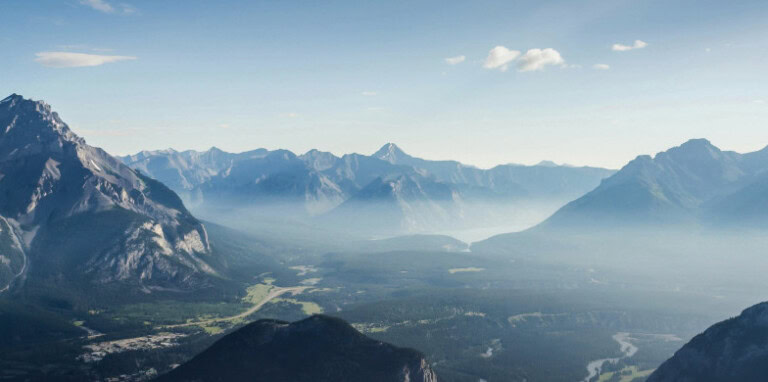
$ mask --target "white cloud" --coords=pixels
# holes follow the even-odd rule
[[[101,12],[108,13],[114,13],[115,9],[112,5],[102,0],[81,0],[79,4],[85,5]]]
[[[608,70],[610,69],[610,65],[606,64],[594,64],[592,67],[597,70]]]
[[[37,52],[35,61],[43,65],[43,66],[60,68],[69,67],[87,67],[103,65],[104,64],[127,60],[134,60],[138,58],[129,56],[99,55],[67,52]]]
[[[376,96],[377,94],[377,92],[373,91],[363,91],[361,94],[361,95],[366,96]]]
[[[618,44],[620,43],[613,44],[612,49],[614,51],[626,51],[645,48],[649,44],[641,40],[635,40],[633,44],[634,45],[630,45]]]
[[[517,60],[517,64],[518,70],[522,72],[531,71],[543,70],[545,66],[552,65],[564,65],[565,61],[561,56],[559,52],[551,48],[541,49],[535,48],[529,50]]]
[[[124,3],[120,5],[123,14],[130,15],[138,14],[138,10],[133,6],[129,4]]]
[[[509,63],[516,59],[520,54],[522,52],[515,50],[511,50],[503,46],[497,46],[491,49],[484,63],[483,67],[487,69],[498,69],[502,71],[507,71]]]
[[[299,116],[299,114],[295,112],[287,112],[289,113],[284,113],[280,114],[280,117],[287,118],[295,118]]]
[[[455,65],[464,62],[466,58],[464,55],[458,55],[460,56],[450,57],[445,59],[445,62],[449,64],[450,65]]]
[[[138,14],[138,10],[130,4],[124,3],[119,4],[117,8],[108,2],[104,0],[80,0],[80,4],[87,6],[95,10],[105,13],[120,13],[128,15]]]

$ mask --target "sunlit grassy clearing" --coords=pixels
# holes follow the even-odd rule
[[[480,272],[485,270],[485,268],[469,267],[465,268],[456,268],[450,269],[447,271],[451,274],[459,273],[464,272]]]
[[[242,298],[242,301],[251,304],[257,304],[265,299],[271,290],[272,290],[273,286],[268,284],[254,284],[256,285],[249,286],[246,290],[246,296]]]
[[[644,370],[642,371],[638,370],[637,366],[629,366],[622,369],[619,373],[621,376],[619,382],[631,382],[638,378],[648,377],[655,369]],[[607,372],[601,374],[597,382],[606,382],[612,379],[617,372]]]
[[[309,315],[318,314],[323,313],[323,309],[317,304],[313,302],[299,301],[295,299],[290,299],[276,298],[271,301],[273,303],[285,302],[300,305],[302,310],[304,314]]]

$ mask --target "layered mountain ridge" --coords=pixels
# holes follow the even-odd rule
[[[565,205],[541,223],[525,231],[497,235],[472,245],[472,251],[500,253],[544,253],[561,254],[566,251],[591,256],[610,248],[609,242],[621,243],[623,250],[628,251],[629,242],[655,252],[667,251],[672,248],[651,248],[652,243],[675,243],[685,238],[699,242],[703,238],[713,239],[725,235],[762,235],[768,227],[768,148],[745,154],[721,150],[705,139],[693,139],[654,156],[642,155],[631,161],[612,176],[605,179],[593,190]],[[695,248],[689,245],[682,250]]]
[[[285,150],[270,151],[261,149],[239,154],[224,153],[215,148],[205,152],[167,150],[141,153],[121,158],[126,164],[169,185],[194,207],[233,206],[248,208],[258,214],[288,216],[301,221],[314,221],[354,229],[366,226],[358,223],[377,217],[377,230],[409,232],[427,231],[440,228],[500,222],[519,212],[515,209],[527,201],[558,206],[589,191],[613,171],[599,168],[559,166],[548,164],[532,166],[504,165],[485,170],[452,161],[431,161],[410,156],[394,144],[388,143],[372,155],[346,154],[341,157],[314,149],[300,156]],[[212,157],[214,152],[224,160],[213,163],[198,159]],[[496,208],[504,203],[506,208]]]
[[[768,148],[756,152],[744,154],[721,150],[704,139],[693,139],[679,146],[660,153],[653,157],[646,155],[637,157],[612,176],[604,180],[599,187],[565,206],[544,223],[541,227],[595,227],[651,225],[715,225],[768,226],[768,159]]]

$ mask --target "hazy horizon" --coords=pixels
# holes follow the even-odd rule
[[[267,147],[258,145],[240,150],[231,150],[214,144],[197,148],[189,147],[172,146],[157,148],[144,148],[126,153],[112,152],[103,147],[93,143],[88,136],[89,130],[82,133],[75,127],[69,125],[73,132],[85,139],[88,143],[101,148],[113,155],[122,156],[128,156],[137,154],[143,151],[153,152],[158,151],[173,150],[178,152],[191,151],[204,152],[214,148],[231,153],[242,153],[258,149],[266,149],[271,151],[280,150],[287,150],[299,155],[315,150],[327,152],[339,157],[348,154],[372,155],[388,144],[394,144],[408,155],[418,158],[433,161],[457,161],[465,165],[475,167],[479,169],[490,169],[497,166],[510,165],[517,165],[530,166],[550,163],[560,166],[585,167],[599,167],[613,170],[617,170],[639,156],[648,155],[652,157],[673,147],[677,147],[691,140],[705,139],[723,151],[744,154],[759,151],[768,147],[768,143],[764,144],[756,143],[757,148],[747,151],[740,151],[720,146],[706,137],[692,137],[666,147],[656,152],[640,152],[625,162],[615,167],[608,167],[590,164],[576,164],[566,161],[560,162],[545,158],[535,159],[530,162],[514,162],[493,163],[486,166],[480,166],[460,160],[454,157],[438,158],[427,157],[403,147],[400,143],[390,140],[384,142],[371,151],[354,150],[341,152],[336,152],[318,147],[312,147],[303,151],[292,149],[288,147]],[[48,103],[45,99],[33,99],[37,101],[42,101]],[[26,95],[15,93],[11,93],[24,97]]]
[[[93,1],[5,1],[0,21],[15,34],[0,37],[5,77],[1,91],[48,101],[89,142],[117,155],[172,146],[200,150],[214,145],[228,151],[242,151],[255,147],[284,148],[300,153],[316,147],[334,153],[371,152],[390,140],[426,159],[452,159],[484,168],[503,163],[532,164],[545,159],[559,163],[617,168],[641,153],[655,153],[695,137],[706,137],[719,147],[740,152],[756,151],[768,144],[768,132],[761,123],[768,115],[767,79],[760,75],[768,29],[763,21],[768,5],[755,0],[728,4],[715,1],[673,3],[660,2],[521,2],[487,1],[482,7],[455,2],[336,3],[320,8],[316,5],[264,2],[243,4],[187,2],[182,6],[172,3]]]
[[[0,381],[189,381],[438,382],[719,382],[768,380],[768,90],[768,1],[679,0],[392,0],[388,1],[0,0],[0,241]]]

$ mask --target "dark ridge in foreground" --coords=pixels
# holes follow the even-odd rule
[[[764,302],[744,310],[739,316],[716,324],[695,337],[658,368],[646,382],[720,382],[743,381],[768,381],[768,302]]]
[[[293,323],[268,319],[259,320],[227,335],[188,362],[158,379],[158,381],[227,381],[231,382],[244,381],[314,381],[366,381],[371,382],[386,381],[436,382],[437,378],[422,354],[413,349],[401,348],[366,337],[343,320],[323,315],[316,315]]]

